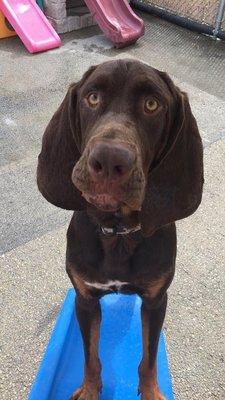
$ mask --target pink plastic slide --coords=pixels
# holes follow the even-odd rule
[[[114,43],[115,47],[123,47],[130,44],[135,42],[138,38],[144,34],[144,24],[142,20],[134,13],[129,4],[127,0],[85,0],[85,2],[99,26],[107,37]]]
[[[32,0],[0,0],[0,8],[5,16],[13,27],[26,47],[30,53],[33,53],[46,50],[60,46],[61,42],[59,37],[37,4]]]

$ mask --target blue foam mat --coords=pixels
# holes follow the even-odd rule
[[[102,364],[103,389],[100,400],[131,400],[138,399],[137,395],[138,379],[137,369],[141,358],[142,348],[140,310],[141,301],[138,296],[134,295],[129,296],[113,294],[103,297],[101,301],[102,309],[102,318],[100,344],[100,356]],[[77,320],[74,311],[74,303],[75,293],[71,288],[68,292],[57,321],[38,372],[30,393],[29,400],[69,400],[72,393],[82,382],[84,360],[82,342]],[[161,334],[158,355],[158,378],[160,388],[167,400],[174,400],[174,399],[163,334]]]

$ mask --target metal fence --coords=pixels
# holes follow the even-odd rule
[[[225,40],[225,0],[191,0],[187,1],[173,0],[132,0],[131,3],[134,7],[138,8],[144,11],[149,11],[149,12],[191,29],[211,35]]]

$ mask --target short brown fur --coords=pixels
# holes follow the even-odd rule
[[[174,276],[176,253],[176,234],[175,221],[191,215],[198,207],[201,201],[203,182],[203,153],[202,144],[195,119],[191,111],[187,95],[177,88],[167,74],[142,63],[126,59],[107,62],[90,68],[79,82],[71,85],[65,98],[51,120],[45,131],[38,163],[37,177],[38,187],[47,200],[60,208],[75,210],[67,234],[66,268],[77,293],[76,300],[76,311],[83,339],[85,354],[85,373],[83,385],[73,395],[72,400],[98,400],[101,389],[100,364],[98,356],[99,328],[101,319],[100,298],[112,290],[97,289],[85,283],[117,281],[128,282],[121,289],[121,293],[137,293],[142,299],[143,357],[139,369],[141,400],[162,400],[163,397],[158,388],[156,373],[156,357],[159,337],[165,315],[167,302],[167,290]],[[116,181],[96,181],[90,171],[89,164],[91,151],[95,145],[103,142],[129,149],[135,159],[129,172]],[[93,203],[93,196],[105,190],[117,199],[119,206],[117,211],[105,212]],[[89,94],[94,92],[98,94],[99,103],[96,108],[90,108],[87,101]],[[149,114],[145,108],[146,99],[157,101],[157,110]],[[115,234],[123,227],[130,229],[140,225],[142,230],[124,235]],[[112,235],[104,235],[101,227],[114,229]]]

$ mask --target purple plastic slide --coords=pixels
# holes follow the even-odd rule
[[[85,2],[99,26],[107,37],[114,43],[115,47],[123,47],[130,44],[135,42],[138,38],[144,34],[144,24],[142,20],[134,13],[129,4],[127,0],[85,0]]]
[[[33,53],[46,50],[60,46],[61,42],[59,37],[39,7],[34,0],[0,0],[0,8],[5,16],[13,27],[26,47],[30,53]]]

